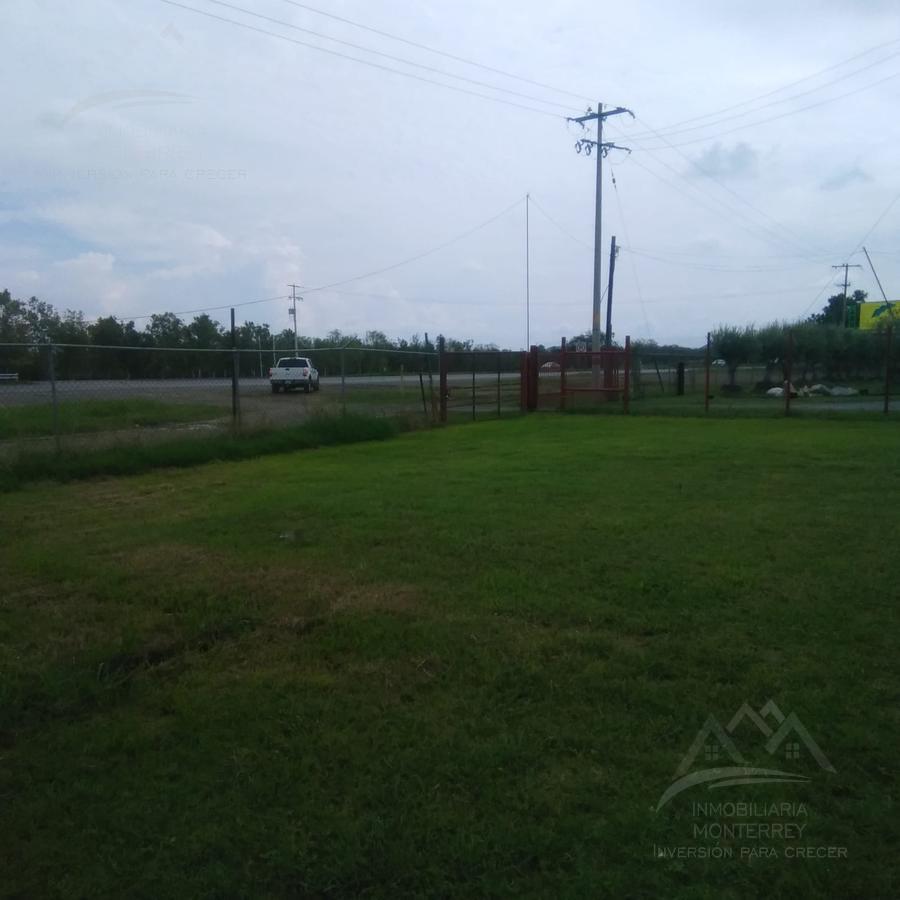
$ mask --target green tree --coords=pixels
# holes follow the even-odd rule
[[[843,326],[844,294],[842,292],[829,297],[822,311],[810,317],[810,321],[822,324],[830,324]],[[846,300],[848,320],[853,314],[851,308],[865,302],[867,298],[867,292],[862,290],[856,290]]]
[[[729,375],[729,387],[736,388],[736,376],[739,366],[753,360],[758,352],[758,343],[756,329],[752,326],[743,327],[727,326],[721,326],[712,333],[712,339],[714,350],[717,356],[725,361]]]

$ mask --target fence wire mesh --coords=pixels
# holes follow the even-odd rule
[[[276,428],[299,424],[314,415],[347,413],[410,417],[425,422],[475,420],[516,415],[528,409],[654,414],[777,416],[787,414],[888,413],[892,388],[900,378],[900,356],[890,330],[849,334],[803,327],[777,334],[753,352],[717,358],[713,349],[673,353],[648,347],[610,348],[594,354],[572,350],[427,352],[361,347],[302,349],[298,352],[318,369],[320,390],[272,392],[269,369],[287,353],[258,349],[179,349],[34,343],[0,344],[0,454],[48,446],[63,449],[149,441],[243,429]]]
[[[288,354],[249,350],[158,349],[50,344],[0,344],[0,453],[50,445],[58,448],[106,446],[220,432],[239,427],[243,429],[275,428],[299,424],[314,415],[350,412],[379,416],[411,416],[430,421],[437,417],[437,354],[358,348],[298,351],[319,371],[319,389],[307,393],[295,390],[273,393],[268,375],[273,364]]]

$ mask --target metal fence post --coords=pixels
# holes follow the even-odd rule
[[[891,376],[891,350],[893,326],[888,325],[885,335],[885,374],[883,413],[889,415]]]
[[[419,374],[418,372],[419,377],[421,396],[423,408],[423,415],[427,421],[428,415],[428,411],[426,397],[425,393],[423,373],[420,366]]]
[[[630,376],[631,354],[631,345],[630,336],[626,336],[625,340],[624,361],[623,412],[627,415],[630,410]]]
[[[442,335],[438,340],[439,383],[439,421],[444,425],[447,421],[447,359],[445,351],[445,340]],[[429,367],[429,377],[430,375],[430,365]]]
[[[475,358],[473,354],[472,365],[472,418],[474,422],[476,418],[476,381],[475,362]]]
[[[530,349],[529,356],[528,399],[528,411],[536,411],[538,408],[539,397],[538,374],[539,366],[538,349],[537,345],[532,345]]]
[[[341,387],[341,398],[342,414],[346,414],[345,396],[346,388],[345,363],[345,348],[341,347],[339,351],[340,361]]]
[[[239,384],[239,372],[240,358],[237,345],[234,308],[231,308],[231,315],[232,366],[232,423],[234,428],[238,428],[240,423]]]
[[[704,409],[707,414],[709,412],[710,390],[711,349],[711,333],[707,333],[705,356],[705,386]]]
[[[561,337],[560,362],[560,410],[565,412],[566,406],[566,377],[567,357],[566,352],[567,348],[566,341],[566,337]]]
[[[793,331],[789,330],[787,336],[787,343],[785,365],[785,376],[784,395],[785,405],[784,403],[785,416],[790,416],[790,410],[792,371],[793,339]]]
[[[502,418],[501,403],[501,380],[502,358],[500,352],[497,355],[497,414],[498,418]]]
[[[520,405],[520,412],[527,412],[528,372],[528,353],[524,351],[520,354],[519,367],[519,383]]]
[[[60,438],[59,415],[57,389],[55,373],[54,348],[52,343],[48,345],[48,372],[51,390],[52,414],[52,424],[55,450],[58,454],[61,449]]]

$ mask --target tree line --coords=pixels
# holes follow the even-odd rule
[[[9,290],[0,291],[0,372],[16,373],[23,381],[48,377],[48,345],[54,345],[53,358],[55,374],[61,378],[110,378],[223,377],[231,374],[233,342],[230,330],[204,312],[187,322],[172,312],[151,315],[142,329],[133,322],[108,316],[89,321],[82,312],[73,310],[57,311],[53,305],[34,296],[26,300],[13,298]],[[323,337],[298,336],[299,352],[312,355],[320,371],[339,375],[342,361],[347,375],[427,370],[428,354],[436,351],[436,342],[415,334],[408,338],[391,339],[383,331],[367,331],[363,336],[333,330]],[[276,359],[294,353],[294,330],[273,331],[269,325],[247,321],[235,329],[241,377],[265,377]],[[457,352],[497,350],[496,345],[446,338],[446,348]],[[12,347],[3,344],[32,345]]]
[[[829,297],[822,311],[799,323],[772,323],[761,327],[753,326],[740,327],[723,325],[711,333],[712,354],[727,365],[730,386],[735,386],[737,371],[741,365],[759,365],[765,367],[765,379],[779,382],[783,380],[788,347],[788,332],[792,334],[791,362],[792,378],[799,383],[820,380],[835,381],[878,376],[884,372],[886,345],[884,331],[889,322],[881,323],[876,330],[862,330],[842,324],[853,317],[853,308],[866,301],[866,291],[857,291],[849,298],[839,294]],[[900,363],[900,353],[894,351],[891,365],[895,369]],[[849,311],[844,319],[844,309]]]

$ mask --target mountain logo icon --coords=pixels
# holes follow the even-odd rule
[[[811,759],[823,770],[832,773],[836,771],[795,712],[785,716],[773,700],[769,700],[757,711],[744,701],[724,728],[715,716],[709,715],[676,769],[673,779],[661,796],[655,808],[656,813],[684,790],[703,784],[710,790],[742,785],[769,783],[802,783],[810,781],[808,776],[789,769],[750,766],[735,742],[733,734],[744,721],[749,721],[762,734],[764,750],[771,756],[789,762]],[[717,764],[698,769],[693,767],[700,759]]]

